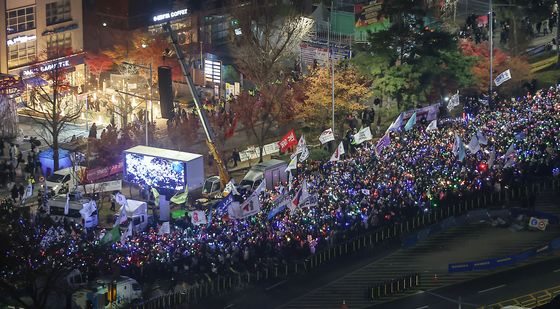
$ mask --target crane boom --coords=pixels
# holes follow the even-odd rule
[[[196,89],[187,65],[185,62],[185,57],[183,52],[178,43],[177,38],[171,27],[169,22],[168,22],[162,26],[168,33],[171,39],[172,44],[177,56],[183,75],[192,94],[199,118],[202,124],[206,137],[206,142],[210,152],[212,155],[218,167],[221,184],[225,186],[229,179],[229,174],[221,157],[217,150],[214,140],[215,140],[215,136],[206,114],[202,107],[200,96]]]

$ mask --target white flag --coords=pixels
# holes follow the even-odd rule
[[[207,224],[207,216],[206,216],[204,211],[202,210],[195,210],[190,213],[191,219],[191,223],[192,221],[193,225],[203,225]]]
[[[291,160],[287,167],[286,166],[285,172],[287,172],[289,171],[297,168],[297,155],[295,155]]]
[[[499,86],[505,82],[511,79],[511,73],[509,69],[508,69],[497,76],[494,81],[496,86]]]
[[[64,211],[64,215],[68,215],[69,211],[70,196],[68,192],[66,195],[66,201]]]
[[[333,154],[330,159],[330,161],[336,161],[340,160],[341,155],[345,153],[344,147],[342,142],[340,142],[337,148]]]
[[[95,201],[92,200],[87,203],[83,204],[83,208],[79,211],[82,217],[83,218],[85,219],[91,216],[91,214],[97,210]]]
[[[487,163],[489,168],[493,168],[491,167],[493,166],[495,161],[496,155],[495,149],[491,149],[493,150],[490,153],[489,158]]]
[[[240,213],[239,213],[241,218],[245,218],[256,214],[261,211],[261,207],[259,199],[259,195],[257,194],[257,190],[254,191],[240,206]]]
[[[292,189],[292,184],[293,180],[291,171],[288,171],[289,175],[288,182],[288,191],[291,191]]]
[[[123,207],[122,205],[119,211],[119,214],[115,222],[114,227],[123,223],[126,222],[127,218],[125,206],[124,204]]]
[[[460,105],[460,101],[459,92],[458,90],[456,94],[455,94],[450,98],[447,106],[448,110],[451,110],[457,106]]]
[[[308,149],[307,146],[302,150],[302,151],[300,155],[299,162],[303,162],[308,158],[310,154]]]
[[[127,200],[125,196],[121,193],[120,192],[115,195],[115,201],[120,205],[125,205],[127,204]]]
[[[302,153],[307,147],[306,142],[304,136],[305,135],[302,135],[299,140],[295,151],[291,156],[291,158],[295,157],[298,154]]]
[[[354,144],[358,145],[365,141],[370,140],[374,137],[372,136],[371,132],[370,127],[366,127],[366,128],[361,129],[358,133],[354,135]]]
[[[513,156],[509,157],[508,157],[503,167],[504,168],[508,168],[513,166],[515,162],[515,157]]]
[[[168,221],[164,222],[163,222],[158,232],[158,235],[161,235],[170,234],[170,225]]]
[[[224,191],[233,193],[235,195],[240,195],[240,194],[237,190],[233,181],[233,179],[231,179],[226,185]]]
[[[124,244],[126,242],[127,238],[132,236],[133,225],[132,224],[133,222],[131,221],[128,226],[126,231],[121,236],[121,244]]]
[[[478,140],[476,136],[473,136],[471,139],[471,140],[467,146],[468,149],[471,154],[475,154],[480,150],[480,146]]]
[[[402,112],[398,117],[389,127],[385,133],[393,131],[398,131],[402,125],[402,121],[403,119]]]
[[[477,136],[479,144],[486,145],[487,145],[488,141],[487,139],[480,130],[477,130],[476,136]]]
[[[437,119],[433,119],[435,120],[431,121],[429,125],[427,126],[426,131],[429,132],[434,131],[438,129],[437,126]]]
[[[515,144],[511,144],[510,146],[504,155],[505,160],[506,159],[509,158],[513,153],[514,155],[515,149]]]
[[[334,134],[331,128],[328,129],[322,132],[319,138],[319,139],[322,145],[328,142],[336,140],[335,139]]]

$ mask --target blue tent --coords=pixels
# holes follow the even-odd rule
[[[40,162],[43,175],[46,177],[54,172],[53,149],[49,147],[48,149],[41,151],[38,156]],[[59,152],[59,169],[70,167],[72,166],[72,164],[69,151],[61,148],[57,151]]]

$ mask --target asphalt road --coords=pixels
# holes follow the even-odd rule
[[[418,309],[439,309],[460,308],[457,301],[460,296],[463,303],[461,308],[473,308],[484,305],[489,305],[501,301],[513,298],[548,288],[560,285],[560,256],[552,259],[479,278],[474,280],[455,285],[433,290],[429,292],[422,292],[391,302],[369,307],[373,309],[381,308],[386,309],[401,309],[405,308]]]

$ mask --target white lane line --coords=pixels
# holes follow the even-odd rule
[[[490,291],[501,288],[506,286],[506,284],[504,284],[490,288],[484,290],[478,291],[478,293],[482,293]]]
[[[557,269],[553,271],[555,273],[560,272],[560,269]]]
[[[285,283],[286,282],[288,281],[286,280],[284,280],[279,282],[275,284],[273,284],[273,285],[266,288],[265,287],[265,291],[268,291],[276,287],[277,286],[278,286]]]
[[[424,306],[416,308],[417,309],[425,309],[430,307],[427,305]]]

